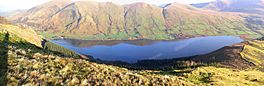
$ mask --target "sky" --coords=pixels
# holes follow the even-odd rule
[[[29,9],[40,4],[50,1],[51,0],[0,0],[0,12],[5,12],[14,10],[23,9]],[[151,4],[160,5],[169,3],[174,2],[183,3],[183,4],[200,3],[213,1],[215,0],[94,0],[92,1],[107,2],[112,2],[118,4],[128,4],[138,2],[145,2]],[[76,1],[78,0],[74,0],[72,1]]]

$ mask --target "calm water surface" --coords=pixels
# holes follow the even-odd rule
[[[94,58],[98,58],[102,60],[111,61],[122,61],[130,63],[134,63],[138,61],[138,60],[155,59],[166,59],[184,57],[197,55],[206,54],[221,48],[225,46],[228,46],[234,44],[239,43],[243,41],[244,40],[238,37],[228,36],[211,36],[209,37],[201,37],[186,39],[167,41],[159,41],[145,40],[123,41],[106,41],[84,40],[75,40],[71,39],[59,40],[52,40],[52,42],[58,44],[74,51],[81,54],[90,55],[94,57]]]

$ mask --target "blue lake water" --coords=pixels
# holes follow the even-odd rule
[[[130,63],[134,63],[138,61],[138,60],[159,59],[167,59],[185,57],[197,55],[206,54],[212,52],[225,46],[227,46],[242,42],[244,40],[240,38],[232,36],[212,36],[208,37],[201,37],[186,39],[177,40],[163,41],[144,40],[122,41],[112,41],[90,40],[76,40],[72,39],[56,40],[52,40],[52,42],[58,44],[76,52],[82,54],[86,55],[90,55],[96,58],[107,61],[121,61]]]

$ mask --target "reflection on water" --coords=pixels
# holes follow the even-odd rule
[[[122,61],[132,63],[139,61],[137,60],[156,59],[166,59],[184,57],[198,55],[209,53],[225,46],[228,46],[233,44],[242,42],[243,40],[238,37],[228,36],[217,36],[213,37],[201,37],[186,39],[181,40],[161,41],[145,40],[123,41],[109,41],[81,40],[74,40],[70,39],[64,40],[55,40],[51,41],[53,42],[60,45],[77,52],[81,54],[90,55],[94,56],[94,58],[98,58],[102,60],[113,61]]]

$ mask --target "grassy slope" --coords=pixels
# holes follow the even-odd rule
[[[0,78],[2,83],[5,77],[8,81],[8,85],[68,85],[78,85],[76,84],[85,85],[89,84],[92,85],[112,85],[116,84],[122,85],[120,84],[127,85],[131,84],[138,85],[147,85],[151,84],[156,85],[175,84],[188,84],[184,80],[180,80],[178,76],[173,76],[169,78],[160,75],[148,74],[138,74],[135,72],[122,68],[100,64],[94,63],[81,59],[76,59],[68,57],[63,57],[63,55],[58,54],[54,52],[40,48],[32,44],[12,33],[10,33],[9,37],[6,37],[6,32],[0,32],[1,46],[2,49],[7,48],[4,50],[2,50],[0,52],[6,55],[1,55],[1,68],[6,66],[8,71],[6,76]],[[6,44],[7,42],[9,46],[4,46],[2,46]],[[6,71],[1,71],[1,77],[3,73]],[[8,42],[3,40],[8,38]],[[4,59],[8,59],[5,63]]]
[[[39,37],[34,30],[26,28],[26,27],[21,26],[17,26],[6,24],[0,24],[0,31],[3,32],[9,32],[11,34],[15,34],[19,37],[23,37],[23,39],[33,44],[34,44],[39,47],[43,47],[41,45],[42,38]]]
[[[257,36],[257,34],[247,27],[243,19],[243,17],[241,17],[236,14],[228,13],[224,13],[211,11],[199,9],[196,8],[191,6],[178,4],[174,3],[166,7],[165,12],[166,16],[165,18],[167,23],[167,27],[171,29],[168,33],[179,35],[184,35],[189,36],[196,35],[194,36],[209,35],[232,35],[239,36],[244,35],[253,36]]]
[[[11,32],[10,30],[10,34],[7,41],[6,38],[6,32],[1,32],[0,35],[1,51],[0,49],[1,69],[1,77],[0,82],[5,81],[4,78],[8,80],[7,84],[10,85],[50,85],[109,85],[166,85],[166,84],[173,85],[220,85],[218,86],[227,85],[264,85],[263,77],[264,73],[258,70],[251,69],[245,70],[230,69],[226,68],[208,67],[201,67],[192,69],[172,70],[165,71],[143,70],[139,70],[135,71],[124,68],[113,66],[101,64],[94,63],[83,59],[76,59],[68,57],[64,57],[63,55],[47,50],[37,47],[36,44],[32,44],[25,39],[19,38],[23,36]],[[7,42],[9,46],[5,46]]]
[[[186,79],[191,81],[192,82],[196,84],[203,85],[208,85],[225,86],[257,86],[264,85],[264,73],[260,71],[252,70],[236,70],[223,68],[207,67],[200,67],[202,68],[198,68],[190,73],[186,75],[185,74]]]
[[[243,51],[242,50],[241,54],[243,58],[248,60],[254,64],[258,66],[264,66],[263,62],[264,63],[263,59],[264,61],[264,42],[262,41],[254,40],[256,41],[251,41],[250,40],[249,45],[245,45]]]

